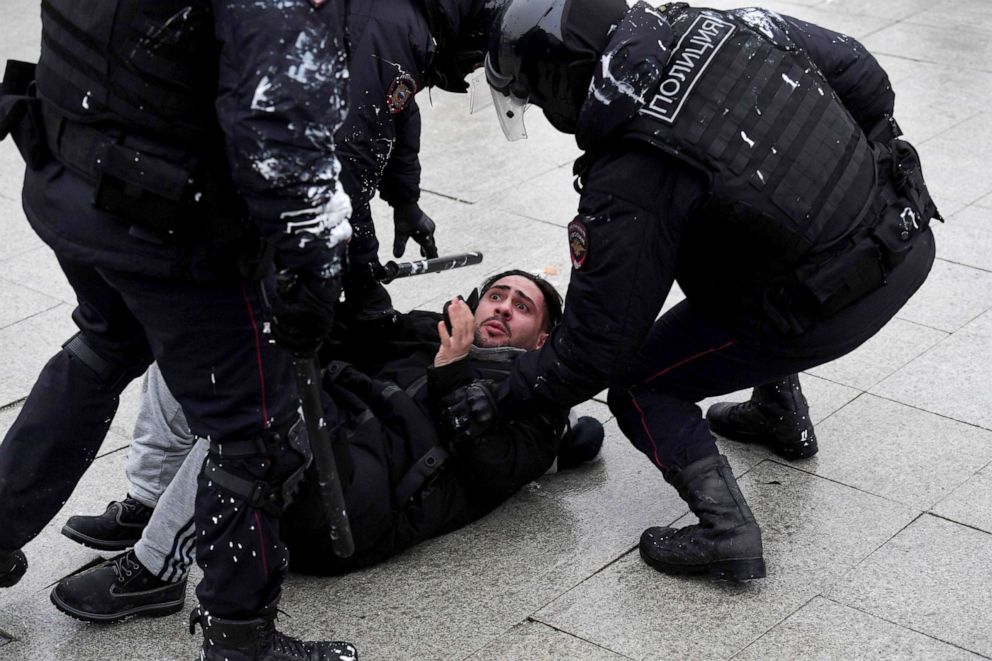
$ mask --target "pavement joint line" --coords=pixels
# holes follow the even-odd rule
[[[953,524],[974,530],[985,535],[992,536],[992,532],[979,528],[974,525],[962,522],[948,517],[948,516],[937,513],[930,510],[926,510],[925,513],[935,518],[943,520]]]
[[[987,659],[992,658],[986,655],[964,647],[951,641],[945,640],[931,634],[892,620],[853,604],[842,602],[832,597],[825,595],[820,595],[825,599],[842,607],[851,609],[903,629],[908,630],[933,640],[975,655],[981,658]]]
[[[546,627],[552,630],[578,640],[608,652],[619,657],[633,661],[639,661],[634,658],[591,640],[585,638],[579,635],[561,628],[550,623],[536,618],[532,616],[528,616],[523,622],[537,624]]]
[[[925,144],[942,137],[951,131],[974,119],[979,118],[985,114],[986,114],[984,110],[980,110],[947,127],[946,129],[923,140],[917,142],[921,145]],[[973,203],[966,202],[966,207],[971,205]],[[980,197],[976,199],[983,199]]]
[[[815,599],[822,596],[818,593],[812,595],[804,602],[792,611],[782,617],[754,639],[728,657],[726,661],[730,661],[756,644],[768,635],[774,629],[791,617],[807,606]]]
[[[474,206],[477,202],[441,192],[427,188],[421,188],[421,193],[428,193],[435,196],[467,205]]]
[[[951,259],[943,258],[938,257],[937,259],[948,264],[951,264],[968,268],[985,273],[992,273],[992,269],[986,268],[952,260]]]
[[[892,497],[872,492],[860,487],[843,482],[837,479],[815,473],[800,466],[789,463],[782,463],[789,460],[784,460],[774,456],[771,456],[766,460],[784,467],[791,468],[816,478],[821,479],[882,500],[902,506],[919,513],[918,516],[928,511],[911,504],[907,504]]]
[[[864,394],[891,402],[925,413],[937,416],[942,418],[984,431],[992,432],[992,428],[983,426],[980,424],[969,421],[956,418],[949,415],[923,408],[919,406],[911,404],[880,394],[869,391],[866,391]]]

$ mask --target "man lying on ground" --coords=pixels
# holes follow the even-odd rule
[[[448,305],[449,332],[442,314],[416,311],[399,317],[395,325],[369,324],[338,335],[326,353],[342,359],[329,362],[323,384],[331,408],[326,419],[341,421],[331,432],[357,551],[345,560],[334,556],[314,476],[308,471],[296,499],[283,516],[282,538],[291,551],[291,569],[305,573],[334,574],[373,564],[427,539],[456,529],[480,518],[558,462],[560,468],[594,458],[603,439],[599,422],[585,418],[565,438],[568,410],[548,410],[508,425],[494,415],[493,393],[520,354],[540,348],[562,316],[561,298],[548,282],[521,271],[510,271],[491,277],[482,287],[483,295],[474,308],[457,298]],[[130,495],[122,501],[111,503],[101,516],[72,516],[62,532],[82,544],[104,550],[134,548],[85,572],[63,579],[50,594],[56,607],[75,618],[93,621],[114,621],[133,615],[162,616],[182,609],[196,532],[192,518],[196,476],[206,456],[207,442],[190,437],[182,414],[154,367],[149,371],[129,460]],[[143,466],[172,466],[172,475],[150,474]]]

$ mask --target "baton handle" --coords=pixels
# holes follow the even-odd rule
[[[387,284],[396,279],[400,278],[429,273],[435,273],[481,263],[483,259],[483,254],[477,251],[438,257],[431,259],[427,259],[404,262],[389,261],[376,271],[375,276],[381,283]]]
[[[330,438],[322,409],[319,392],[321,379],[316,355],[302,355],[296,354],[293,361],[304,417],[318,480],[318,489],[328,520],[331,542],[335,555],[341,558],[350,557],[354,551],[354,544],[341,484],[332,450]]]

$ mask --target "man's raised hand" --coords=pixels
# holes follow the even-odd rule
[[[466,357],[473,342],[475,330],[474,314],[466,303],[458,297],[451,301],[447,308],[447,312],[451,327],[450,333],[444,320],[438,322],[438,331],[440,339],[440,346],[434,360],[434,367],[440,367],[457,361]]]

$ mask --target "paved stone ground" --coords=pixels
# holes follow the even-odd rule
[[[822,445],[819,456],[803,463],[786,464],[759,450],[723,443],[764,532],[769,578],[742,586],[665,577],[642,564],[634,547],[643,527],[681,520],[687,511],[659,476],[624,440],[611,420],[603,459],[585,469],[539,480],[483,521],[366,571],[333,580],[289,579],[282,628],[299,636],[339,636],[358,643],[365,659],[711,659],[992,658],[992,396],[987,375],[992,367],[992,182],[986,160],[992,149],[992,3],[986,0],[796,0],[770,3],[771,7],[854,35],[880,56],[897,92],[897,117],[922,154],[930,185],[949,222],[937,228],[938,259],[928,283],[892,323],[857,352],[804,377]],[[485,275],[511,265],[547,273],[564,290],[569,275],[564,227],[576,208],[568,170],[576,149],[532,115],[530,141],[505,143],[490,112],[468,117],[465,99],[437,93],[424,98],[424,207],[438,221],[441,252],[483,249],[487,257],[482,267],[394,284],[394,298],[404,308],[438,306],[452,292],[465,291]],[[135,409],[134,387],[127,394],[99,458],[57,519],[27,549],[33,567],[20,586],[0,592],[0,659],[192,659],[198,640],[184,633],[184,616],[98,627],[63,617],[47,601],[48,585],[96,556],[57,534],[71,512],[96,511],[126,490],[122,466]],[[7,431],[41,366],[73,329],[69,316],[74,300],[48,249],[29,231],[18,202],[21,165],[9,141],[0,146],[0,432]],[[37,2],[8,0],[0,12],[0,57],[35,58],[38,46]],[[608,419],[606,405],[591,401],[584,409]],[[390,229],[383,227],[383,245],[391,245]]]

